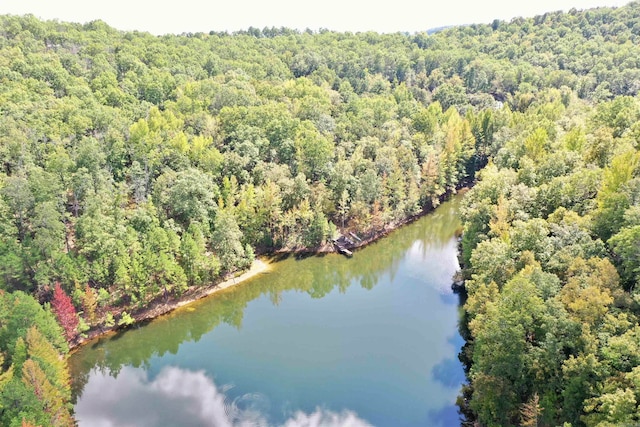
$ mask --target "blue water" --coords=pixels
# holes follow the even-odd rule
[[[450,292],[451,279],[458,267],[456,256],[457,201],[445,203],[435,213],[397,231],[382,241],[356,252],[353,259],[332,255],[298,260],[291,258],[275,263],[268,273],[140,328],[87,345],[70,359],[77,401],[75,411],[80,426],[371,426],[454,426],[460,424],[455,401],[465,377],[457,355],[464,342],[458,333],[458,298]]]

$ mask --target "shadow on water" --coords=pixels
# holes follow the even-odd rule
[[[460,387],[466,380],[464,374],[460,368],[460,362],[456,359],[445,359],[433,367],[431,374],[433,379],[439,382],[448,388]]]
[[[460,299],[458,295],[451,293],[443,294],[445,293],[441,294],[440,293],[440,298],[443,303],[447,305],[459,305]]]
[[[293,290],[306,293],[313,298],[323,298],[335,289],[343,293],[354,284],[370,290],[376,286],[382,273],[387,273],[394,278],[409,248],[426,255],[431,248],[448,244],[460,226],[457,215],[460,196],[444,203],[433,213],[393,232],[387,237],[357,251],[353,258],[348,259],[336,254],[293,256],[286,254],[274,254],[268,259],[272,263],[270,273],[256,276],[240,286],[230,288],[156,319],[142,327],[119,332],[99,339],[79,349],[69,359],[74,399],[80,395],[93,369],[116,376],[123,366],[139,367],[148,365],[150,358],[167,354],[176,354],[181,344],[188,342],[196,342],[219,325],[226,324],[238,329],[242,329],[243,313],[249,302],[266,295],[274,306],[280,304],[283,293]],[[442,295],[443,301],[449,305],[455,303],[454,295]],[[436,379],[442,379],[439,371],[433,373]],[[437,368],[446,372],[448,364]]]
[[[446,427],[457,426],[461,425],[462,418],[457,409],[454,405],[453,407],[445,407],[440,410],[436,411],[430,411],[429,415],[431,420],[437,420],[429,427]]]

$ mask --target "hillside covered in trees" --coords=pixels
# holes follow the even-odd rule
[[[370,236],[435,206],[441,196],[476,178],[475,172],[487,164],[466,201],[463,252],[468,299],[465,307],[468,343],[463,356],[468,363],[470,383],[460,401],[463,411],[482,425],[612,425],[637,422],[640,393],[640,308],[635,286],[640,265],[639,164],[640,124],[640,3],[621,8],[549,13],[539,17],[448,29],[434,34],[300,32],[280,28],[250,29],[244,32],[155,36],[145,33],[116,31],[99,20],[83,25],[12,16],[0,16],[0,293],[4,305],[0,313],[0,425],[70,425],[67,382],[52,352],[66,352],[66,343],[90,328],[130,323],[130,313],[159,298],[182,295],[189,287],[207,286],[226,274],[247,267],[257,252],[318,248],[339,228]],[[18,305],[43,314],[25,316]]]
[[[531,33],[540,38],[540,53],[554,62],[546,62],[550,76],[570,69],[573,82],[556,92],[547,90],[522,96],[519,103],[495,113],[499,126],[487,150],[491,161],[479,176],[479,183],[468,193],[463,214],[465,225],[462,253],[468,298],[464,307],[467,344],[461,357],[467,364],[470,383],[459,401],[463,410],[486,426],[524,425],[627,426],[640,424],[640,294],[637,286],[640,272],[640,167],[640,101],[637,95],[639,76],[624,64],[639,58],[625,49],[637,50],[636,24],[628,13],[638,13],[637,3],[616,11],[602,10],[576,15],[580,24],[565,32],[573,14],[539,17],[531,21]],[[574,55],[571,66],[564,62],[563,52],[568,42]],[[587,55],[592,38],[609,53],[596,50]],[[593,64],[586,76],[577,64],[592,59]],[[608,76],[601,80],[590,73],[603,72]],[[557,41],[548,46],[543,40],[555,37]],[[615,34],[606,28],[620,28]],[[573,46],[571,40],[582,40]]]

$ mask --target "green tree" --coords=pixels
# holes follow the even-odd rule
[[[315,248],[325,243],[331,234],[331,228],[325,216],[319,209],[315,209],[313,215],[311,222],[306,230],[303,231],[303,244],[308,248]]]
[[[22,174],[12,176],[5,179],[3,190],[3,194],[15,217],[16,225],[18,232],[18,236],[21,241],[25,238],[27,231],[27,220],[34,205],[35,201],[34,197],[28,185],[27,177]]]
[[[333,147],[332,143],[323,134],[322,136],[311,122],[303,121],[297,131],[295,139],[296,153],[296,157],[300,166],[300,172],[314,180],[318,180],[326,174],[328,165],[332,159]]]
[[[533,379],[530,369],[528,352],[535,343],[544,337],[544,331],[539,323],[545,312],[544,305],[534,285],[525,275],[521,274],[505,284],[500,300],[494,305],[489,306],[485,314],[476,316],[469,326],[475,337],[474,352],[474,362],[471,373],[475,390],[471,405],[477,412],[480,421],[488,425],[508,425],[520,417],[519,411],[522,399],[526,401],[533,395],[532,385]]]
[[[621,190],[625,183],[630,181],[637,166],[639,157],[637,152],[633,151],[627,151],[620,154],[613,159],[610,166],[604,170],[602,185],[598,193],[597,198],[598,207],[594,214],[595,218],[594,228],[598,235],[605,241],[609,239],[614,233],[614,231],[620,229],[623,223],[624,212],[629,206],[629,200],[627,194]]]
[[[223,270],[228,271],[232,271],[236,268],[246,264],[246,254],[242,243],[243,235],[230,211],[224,209],[219,211],[214,222],[214,228],[211,237],[212,247],[215,249],[217,257],[220,259]]]
[[[345,189],[342,193],[339,202],[338,210],[341,217],[341,227],[344,228],[345,226],[345,218],[349,212],[350,210],[349,202],[350,202],[349,192]]]
[[[20,291],[17,291],[12,293],[0,292],[0,317],[1,321],[0,326],[0,347],[5,348],[8,354],[14,354],[16,342],[19,337],[25,337],[28,330],[31,326],[35,326],[58,351],[65,353],[69,350],[62,329],[57,323],[52,313],[43,309],[34,298]]]
[[[192,221],[208,226],[212,217],[215,216],[216,201],[219,196],[218,188],[210,176],[197,169],[190,169],[176,173],[171,171],[164,174],[156,180],[154,200],[158,201],[158,207],[165,213],[168,218],[173,218],[186,229]]]
[[[209,283],[216,277],[220,269],[220,265],[215,256],[207,254],[206,241],[200,228],[196,223],[192,223],[186,233],[184,233],[181,240],[180,255],[180,263],[186,275],[189,285],[200,286]]]
[[[635,226],[630,228],[623,228],[608,241],[616,256],[620,269],[621,277],[625,284],[627,290],[634,289],[638,281],[638,273],[640,273],[640,226]]]

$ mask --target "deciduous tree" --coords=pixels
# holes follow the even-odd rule
[[[59,282],[56,282],[54,289],[53,298],[51,302],[52,309],[60,325],[64,330],[67,341],[72,341],[77,336],[78,320],[78,316],[75,308],[70,298],[62,288]]]

